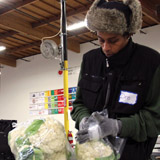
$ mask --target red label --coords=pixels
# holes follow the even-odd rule
[[[62,101],[63,102],[58,102],[58,107],[64,107],[64,102]]]
[[[64,108],[58,108],[58,112],[59,114],[63,114],[64,112]]]
[[[60,96],[58,96],[58,101],[63,101],[64,100],[64,96],[62,95]]]
[[[64,89],[58,89],[58,94],[64,94]]]

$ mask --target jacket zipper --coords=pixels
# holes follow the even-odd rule
[[[106,67],[108,68],[109,67],[109,63],[107,57],[106,59]]]

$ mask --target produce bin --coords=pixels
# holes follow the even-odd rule
[[[8,132],[12,130],[14,128],[14,124],[18,122],[15,120],[0,120],[0,160],[14,160],[14,156],[13,155],[11,152],[10,148],[8,144]]]

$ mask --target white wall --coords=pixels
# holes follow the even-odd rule
[[[49,60],[45,59],[42,55],[38,55],[30,58],[26,58],[31,61],[29,62],[25,62],[21,60],[17,60],[17,67],[15,68],[5,66],[2,71],[1,78],[0,102],[0,119],[15,119],[19,121],[17,122],[22,122],[32,117],[29,114],[29,93],[34,92],[45,91],[55,89],[59,89],[63,88],[63,76],[58,75],[58,71],[60,68],[59,61],[52,59],[54,60]],[[68,55],[69,61],[69,67],[80,66],[82,55],[83,54],[76,54],[70,51],[69,51]],[[78,76],[78,72],[77,74],[69,75],[69,87],[73,87],[77,85]],[[64,121],[64,115],[60,114],[58,115],[54,115],[54,117],[63,123]],[[74,122],[70,119],[69,118],[70,124],[70,130],[72,130],[75,134],[74,126]]]
[[[137,34],[133,36],[133,40],[138,43],[145,45],[154,49],[160,52],[160,25],[156,25],[156,26],[143,29],[142,31],[146,33],[147,34],[140,33],[142,34]]]
[[[0,96],[0,119],[15,119],[19,121],[19,122],[24,121],[30,118],[29,111],[29,93],[32,92],[44,91],[54,89],[59,89],[63,88],[63,76],[59,76],[57,72],[58,72],[59,68],[59,62],[56,60],[47,60],[42,57],[42,55],[38,55],[26,59],[30,60],[30,62],[27,62],[20,60],[17,61],[17,67],[15,68],[10,67],[6,66],[2,69],[1,79]],[[160,53],[160,25],[158,25],[153,27],[144,29],[142,30],[148,34],[137,34],[133,37],[134,41],[139,43],[144,44],[159,51]],[[81,45],[81,53],[77,54],[70,51],[68,51],[69,67],[80,66],[81,61],[83,53],[93,48],[97,47],[90,43],[86,43]],[[77,86],[78,73],[69,76],[69,87]],[[70,118],[70,128],[75,134],[76,130],[74,128],[74,123]],[[55,118],[59,119],[63,124],[63,115],[55,115]]]

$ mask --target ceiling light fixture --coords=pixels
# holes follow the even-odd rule
[[[0,51],[2,51],[6,49],[6,47],[4,46],[0,46]]]
[[[68,32],[69,31],[78,29],[84,27],[86,27],[86,22],[85,21],[81,21],[83,22],[76,23],[67,27]]]

